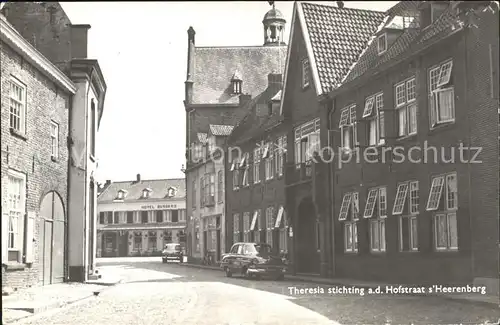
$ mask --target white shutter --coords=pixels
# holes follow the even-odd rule
[[[34,262],[34,243],[35,219],[35,213],[30,211],[29,211],[27,216],[26,231],[26,238],[25,236],[26,243],[25,260],[24,262],[28,264]]]

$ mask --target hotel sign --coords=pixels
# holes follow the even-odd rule
[[[154,210],[173,209],[178,209],[176,204],[159,204],[155,205],[142,205],[141,208],[143,210]]]

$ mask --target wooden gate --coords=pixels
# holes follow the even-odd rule
[[[61,198],[56,192],[52,191],[45,195],[41,203],[40,210],[40,215],[39,232],[40,236],[39,243],[39,280],[45,285],[64,282],[65,235],[66,227],[64,208]]]

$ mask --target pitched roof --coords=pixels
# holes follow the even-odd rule
[[[213,124],[209,125],[210,129],[210,133],[215,136],[229,136],[231,133],[234,127],[235,126],[229,125],[211,125]]]
[[[186,197],[185,184],[185,178],[179,178],[177,179],[140,180],[140,182],[132,181],[127,181],[113,182],[98,196],[98,202],[112,201],[116,199],[119,191],[122,190],[126,193],[125,197],[123,201],[132,201],[141,199],[143,190],[150,188],[151,192],[149,198],[143,200],[166,199],[183,199]],[[173,188],[176,190],[174,197],[167,198],[169,188]]]
[[[251,101],[244,106],[247,112],[238,125],[234,129],[228,139],[228,143],[235,143],[241,141],[245,142],[260,136],[265,136],[265,131],[275,126],[279,125],[281,118],[280,114],[275,114],[269,115],[267,112],[268,103],[274,98],[281,93],[281,90],[277,90],[273,87],[269,87]],[[265,105],[265,114],[261,111]]]
[[[267,77],[269,73],[281,73],[285,66],[286,50],[286,46],[249,46],[245,47],[195,47],[194,55],[193,92],[193,104],[237,104],[239,101],[239,95],[231,94],[231,79],[236,71],[238,76],[242,81],[242,92],[249,95],[255,96],[262,92],[267,86]]]
[[[296,10],[305,41],[316,88],[318,95],[329,92],[336,87],[348,71],[350,66],[357,60],[359,55],[385,16],[384,12],[346,8],[339,8],[332,5],[297,2]]]
[[[419,17],[418,12],[419,7],[423,1],[402,1],[387,11],[385,21],[390,22],[397,16],[409,15],[410,16],[415,16],[417,25],[403,30],[401,34],[387,50],[384,54],[378,55],[376,42],[369,42],[365,49],[344,79],[341,83],[347,83],[375,69],[383,64],[414,51],[417,47],[421,47],[437,38],[458,30],[455,21],[457,17],[452,2],[439,18],[426,28],[422,28],[418,26]],[[373,35],[371,40],[375,39],[376,35]],[[380,26],[381,29],[386,26]]]

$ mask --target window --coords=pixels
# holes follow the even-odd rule
[[[204,203],[205,197],[205,178],[203,175],[200,179],[200,207],[204,207],[205,205],[205,201]]]
[[[179,222],[179,210],[171,210],[171,222],[175,223]]]
[[[157,249],[157,236],[156,232],[152,231],[150,231],[148,237],[148,248],[153,251],[156,251]]]
[[[441,206],[443,210],[454,210],[458,209],[458,197],[457,178],[456,173],[450,173],[452,174],[443,175],[432,178],[431,188],[427,204],[427,211],[434,211],[438,210]],[[442,196],[443,188],[445,188],[445,197],[443,200]]]
[[[156,218],[156,222],[159,223],[163,223],[163,211],[161,210],[157,210],[156,212],[155,210]]]
[[[358,252],[357,222],[359,219],[359,192],[349,192],[344,194],[339,215],[339,221],[344,222],[344,252]]]
[[[383,34],[378,36],[377,40],[377,44],[378,52],[379,55],[385,53],[387,49],[387,37],[385,33]]]
[[[203,157],[203,150],[204,146],[203,143],[194,143],[192,144],[193,152],[193,162],[196,163],[200,162],[200,161]],[[198,135],[200,135],[199,133]]]
[[[213,174],[207,174],[202,178],[203,190],[202,206],[213,206],[215,203],[215,173],[211,173]]]
[[[249,169],[249,154],[247,153],[245,153],[239,165],[239,166],[242,170],[243,176],[242,174],[241,184],[243,187],[248,186],[249,186],[249,177],[248,173]]]
[[[275,225],[274,214],[274,207],[268,207],[266,210],[266,243],[272,246],[273,246],[273,230]]]
[[[285,156],[284,155],[286,151],[287,141],[287,137],[285,136],[280,136],[276,141],[275,152],[274,154],[275,158],[274,162],[276,167],[275,172],[278,177],[284,176],[283,175],[283,169]]]
[[[97,121],[96,113],[96,109],[95,104],[93,98],[91,101],[91,135],[90,133],[91,141],[91,154],[94,158],[95,157],[96,151],[96,132],[97,134],[96,125],[96,119]]]
[[[11,78],[10,83],[10,105],[9,103],[10,111],[10,128],[21,133],[25,133],[26,121],[26,86],[21,83],[17,79]]]
[[[215,136],[209,136],[207,140],[208,149],[208,153],[212,153],[215,150],[216,146],[216,140]]]
[[[134,250],[136,251],[140,251],[142,248],[142,234],[139,232],[138,232],[134,234]]]
[[[23,248],[24,218],[26,210],[25,204],[26,196],[26,175],[21,173],[16,172],[9,170],[8,175],[8,235],[7,239],[8,243],[7,247],[8,249],[8,260],[10,261],[21,262]]]
[[[59,150],[59,124],[53,121],[52,120],[50,125],[51,149],[51,158],[56,159],[58,158]]]
[[[449,60],[429,70],[429,89],[430,109],[431,128],[441,124],[453,122],[455,119],[454,92],[454,88],[452,80],[452,73],[453,61]]]
[[[255,184],[260,183],[260,165],[262,150],[262,146],[258,146],[258,147],[254,149],[253,164],[253,180]]]
[[[116,199],[119,200],[123,200],[125,197],[126,191],[124,190],[119,190],[117,194],[117,195]]]
[[[241,94],[242,88],[242,80],[236,79],[232,79],[231,82],[232,86],[232,90],[233,94]]]
[[[345,149],[352,149],[358,144],[357,139],[357,132],[356,109],[356,105],[354,104],[341,110],[341,115],[340,119],[339,124],[341,139],[341,147]]]
[[[108,212],[107,213],[107,223],[109,224],[113,224],[113,213],[114,212],[110,211]]]
[[[373,252],[385,252],[386,247],[385,230],[385,219],[387,216],[387,194],[386,187],[377,187],[369,190],[366,205],[365,204],[364,218],[370,218],[370,250]],[[375,216],[373,216],[376,210]]]
[[[232,168],[233,184],[233,190],[238,190],[240,186],[240,170],[237,168]],[[233,166],[236,163],[238,162],[233,162]]]
[[[141,223],[148,223],[148,213],[149,215],[148,211],[141,211]]]
[[[113,221],[114,219],[113,223],[115,224],[119,224],[120,223],[120,219],[119,216],[120,216],[118,211],[114,211],[113,214]]]
[[[127,211],[127,223],[132,224],[130,223],[134,223],[134,212],[132,211]]]
[[[163,234],[164,242],[165,243],[171,243],[172,241],[172,231],[168,230],[166,230],[166,232],[165,230]]]
[[[99,224],[105,224],[105,212],[100,212],[99,215]]]
[[[384,143],[385,129],[385,119],[383,110],[384,106],[383,93],[378,93],[378,94],[368,97],[365,102],[365,107],[363,113],[363,118],[368,118],[368,128],[367,132],[368,136],[368,142],[370,146],[375,146]]]
[[[218,183],[217,190],[218,194],[217,195],[219,204],[223,202],[224,191],[223,188],[224,180],[223,176],[223,172],[222,170],[218,172]]]
[[[249,212],[245,212],[243,215],[243,241],[245,242],[249,242],[250,240],[250,234],[249,236],[250,230],[250,214]]]
[[[320,119],[315,119],[303,124],[295,129],[295,158],[296,168],[300,168],[300,165],[309,161],[312,159],[314,152],[319,152],[320,146],[319,136],[320,134]]]
[[[193,180],[192,183],[192,200],[191,198],[192,204],[192,206],[195,210],[196,206],[196,184],[197,184],[196,180]]]
[[[310,71],[309,62],[308,58],[306,58],[302,60],[302,87],[305,88],[309,86],[310,82]]]
[[[399,241],[400,251],[418,251],[418,230],[416,214],[419,214],[419,185],[418,181],[406,181],[398,184],[396,196],[393,207],[392,214],[399,216]]]
[[[440,251],[447,250],[458,250],[458,238],[457,223],[456,212],[450,213],[439,213],[434,216],[434,220],[435,246],[436,250]]]
[[[415,76],[409,79],[400,83],[395,86],[396,108],[398,115],[398,136],[403,137],[416,134],[417,132],[417,109]]]
[[[147,189],[144,189],[142,194],[142,198],[146,198],[145,199],[149,198],[152,191],[153,190],[149,188],[145,188]]]
[[[269,180],[274,178],[274,169],[275,171],[274,160],[275,159],[274,152],[273,143],[269,142],[265,147],[264,150],[265,155],[263,155],[263,158],[265,158],[265,180]]]
[[[239,242],[240,240],[240,218],[239,214],[234,214],[233,217],[233,243]]]

